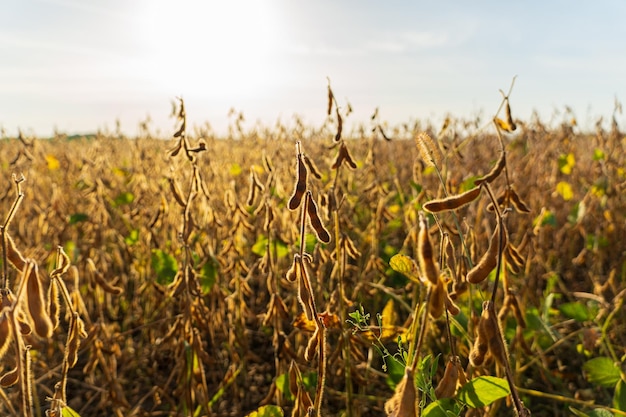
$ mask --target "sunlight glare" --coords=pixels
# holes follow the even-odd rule
[[[187,0],[178,1],[160,0],[145,3],[141,10],[137,34],[142,49],[146,55],[140,59],[147,66],[143,72],[158,90],[176,94],[207,96],[215,98],[228,98],[235,102],[266,92],[276,78],[277,69],[272,58],[276,45],[275,25],[269,3],[246,0],[232,0],[221,2],[210,2]]]

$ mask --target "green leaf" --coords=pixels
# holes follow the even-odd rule
[[[557,222],[556,217],[553,212],[550,212],[552,211],[545,209],[547,210],[542,210],[542,211],[533,221],[533,227],[550,225],[548,226],[557,226]]]
[[[405,372],[405,365],[397,359],[393,357],[389,357],[386,362],[387,364],[387,376],[385,381],[387,385],[391,390],[395,390],[396,387],[400,382],[404,376]]]
[[[559,311],[564,315],[569,318],[571,318],[579,322],[583,322],[589,320],[593,318],[587,306],[582,303],[578,302],[570,302],[562,304],[558,307]]]
[[[613,401],[613,407],[621,411],[626,411],[626,382],[622,379],[620,379],[617,384],[615,390]]]
[[[293,401],[295,397],[295,394],[290,393],[289,378],[288,373],[284,373],[276,377],[275,384],[277,389],[282,393],[286,400]]]
[[[219,262],[212,255],[204,264],[201,269],[200,279],[200,283],[203,293],[206,294],[211,291],[212,288],[216,281],[219,268]]]
[[[470,177],[464,180],[461,184],[459,188],[459,192],[464,192],[469,190],[475,187],[475,180],[481,177],[479,176],[470,176]]]
[[[268,239],[266,235],[261,234],[257,238],[257,240],[251,249],[253,253],[259,256],[264,256],[267,250],[268,246]],[[290,253],[288,245],[284,242],[280,240],[274,239],[272,242],[273,250],[275,250],[277,258],[282,258],[286,256]]]
[[[506,379],[490,376],[481,376],[471,380],[460,389],[457,395],[458,400],[472,408],[479,408],[490,404],[497,400],[505,397],[511,393]]]
[[[79,413],[74,410],[70,407],[68,406],[64,406],[61,411],[61,416],[64,417],[80,417]]]
[[[595,148],[594,151],[593,156],[593,160],[596,161],[604,160],[605,159],[605,155],[604,151],[598,148]]]
[[[614,414],[608,410],[603,408],[596,408],[591,411],[588,414],[589,417],[614,417]]]
[[[89,217],[86,213],[75,213],[69,216],[69,224],[72,225],[77,224],[77,223],[86,221],[90,218]]]
[[[613,361],[613,360],[608,357],[597,357],[586,362],[583,366],[583,368],[586,373],[587,378],[589,382],[605,387],[613,387],[620,379],[620,370]]]
[[[457,402],[452,399],[444,398],[445,399],[440,399],[431,403],[422,411],[421,416],[424,417],[449,417],[453,416],[455,417],[459,415],[459,407]]]
[[[172,283],[178,270],[177,262],[175,258],[159,249],[153,249],[151,256],[151,264],[152,268],[156,274],[156,281],[162,285],[167,285]]]
[[[128,204],[132,203],[134,201],[135,197],[131,192],[123,192],[121,193],[115,197],[114,202],[114,206],[117,207]]]
[[[261,407],[247,415],[246,417],[285,417],[282,408],[274,405],[267,405]]]
[[[400,254],[396,254],[390,259],[389,264],[393,270],[402,274],[408,278],[415,282],[421,283],[419,275],[419,270],[417,265],[415,261],[411,258],[407,256]]]
[[[136,229],[132,229],[127,237],[125,237],[125,243],[129,246],[131,246],[138,242],[139,238],[139,231]]]
[[[302,379],[303,383],[306,388],[310,393],[315,392],[316,387],[317,383],[317,376],[318,378],[317,372],[309,372],[302,374]]]

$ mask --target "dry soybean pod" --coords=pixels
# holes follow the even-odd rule
[[[446,398],[452,398],[455,393],[459,378],[459,374],[458,369],[453,356],[448,361],[445,368],[443,377],[438,384],[435,390],[435,394],[437,399]]]
[[[489,320],[489,312],[485,307],[486,301],[483,305],[483,310],[476,329],[477,335],[476,339],[469,356],[470,363],[474,366],[481,366],[489,349],[489,333],[487,327],[487,323]]]
[[[16,367],[6,373],[0,377],[0,386],[6,388],[16,384],[18,382],[19,378],[19,366],[16,366]]]
[[[341,139],[343,127],[343,121],[338,108],[336,108],[337,124],[337,132],[334,139],[334,140],[337,144]]]
[[[250,185],[248,197],[246,202],[247,206],[253,206],[256,195],[257,183],[254,173],[253,168],[251,168],[250,171]]]
[[[68,366],[71,368],[75,365],[78,359],[78,349],[80,344],[79,325],[78,321],[79,317],[77,312],[74,312],[71,317],[69,330],[65,354]]]
[[[307,320],[311,321],[314,320],[314,311],[312,305],[313,302],[312,297],[306,284],[304,281],[308,279],[303,271],[300,275],[298,282],[298,293],[297,297],[305,313]]]
[[[304,357],[306,361],[311,361],[315,356],[317,349],[317,348],[319,341],[318,334],[319,336],[319,327],[316,327],[316,328],[313,334],[309,340],[304,354]]]
[[[13,328],[9,320],[11,320],[10,315],[6,311],[0,314],[0,359],[6,354],[12,338]]]
[[[457,282],[459,278],[457,272],[457,264],[456,257],[452,243],[451,239],[448,233],[445,233],[444,236],[445,240],[444,247],[445,254],[446,264],[452,276],[454,282]]]
[[[97,284],[106,292],[114,295],[118,295],[123,293],[123,288],[115,286],[108,282],[97,269],[92,259],[88,258],[87,260],[89,269],[93,276]]]
[[[429,302],[428,306],[431,317],[435,319],[439,318],[443,314],[445,306],[446,300],[446,288],[445,288],[442,280],[439,278],[437,284],[431,287]]]
[[[445,296],[444,300],[445,302],[445,306],[447,310],[450,314],[455,316],[459,314],[460,313],[460,309],[453,300],[449,293],[448,295],[447,288],[444,294]]]
[[[497,265],[497,261],[499,252],[499,247],[506,247],[506,233],[502,234],[503,238],[503,242],[500,242],[500,222],[498,222],[490,239],[489,246],[487,250],[476,265],[467,273],[467,281],[473,284],[481,283]]]
[[[28,310],[28,312],[33,323],[36,334],[43,338],[49,338],[53,332],[53,325],[48,314],[41,281],[39,276],[37,264],[33,263],[27,278],[26,287],[27,294],[26,295]]]
[[[307,191],[307,212],[311,225],[315,232],[319,240],[324,243],[329,243],[331,239],[329,233],[326,229],[322,223],[321,219],[318,212],[317,204],[314,200],[310,191]]]
[[[439,271],[434,259],[434,251],[430,239],[428,229],[428,222],[424,215],[420,213],[420,229],[418,235],[418,258],[421,270],[422,276],[427,279],[433,286],[437,286],[440,280],[439,277]]]
[[[58,327],[60,314],[59,290],[57,278],[51,280],[49,289],[48,298],[48,313],[54,330]]]
[[[330,85],[330,80],[328,80],[328,86],[327,90],[328,94],[327,113],[327,116],[330,116],[332,109],[334,96]]]
[[[287,270],[286,276],[287,280],[291,282],[296,282],[296,281],[299,277],[301,273],[301,269],[300,271],[301,265],[299,261],[298,262],[299,256],[300,255],[295,255],[294,258],[292,265],[288,271]]]
[[[314,163],[310,158],[305,155],[304,157],[304,161],[312,175],[317,179],[321,179],[323,177]]]
[[[186,207],[186,203],[182,197],[182,193],[179,188],[177,184],[173,178],[168,178],[170,188],[173,194],[175,199],[180,206],[184,208]]]
[[[499,158],[494,166],[490,171],[490,172],[475,181],[475,183],[477,186],[484,182],[490,183],[498,177],[502,171],[506,164],[506,151],[502,150]]]
[[[14,242],[12,238],[5,229],[4,233],[6,244],[6,252],[8,261],[20,272],[23,272],[26,261],[25,259],[16,247]]]
[[[307,188],[307,168],[303,160],[303,154],[298,152],[297,161],[297,178],[295,188],[293,193],[288,203],[288,208],[291,210],[295,210],[299,207]],[[297,145],[299,149],[299,141]]]
[[[459,194],[450,196],[443,199],[435,199],[425,203],[423,206],[424,209],[432,213],[457,209],[466,205],[472,202],[479,196],[481,189],[480,187],[476,187]]]
[[[505,249],[504,254],[508,264],[513,272],[518,274],[524,264],[523,259],[513,246],[509,243]]]
[[[530,213],[530,209],[528,207],[521,199],[515,190],[511,187],[510,186],[509,191],[510,200],[514,208],[520,213]]]

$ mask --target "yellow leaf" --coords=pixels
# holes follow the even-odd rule
[[[572,199],[573,197],[573,191],[571,185],[566,182],[562,181],[557,184],[556,189],[557,193],[561,195],[564,200],[568,201]]]
[[[266,405],[262,406],[255,411],[250,413],[245,417],[283,417],[284,415],[283,409],[275,405]]]
[[[397,314],[395,310],[395,306],[393,300],[394,299],[389,299],[384,308],[382,312],[382,323],[383,327],[393,326],[397,320]]]
[[[567,175],[571,174],[576,161],[573,153],[570,153],[566,155],[560,155],[558,159],[559,168],[562,173]]]
[[[60,167],[60,163],[56,157],[50,154],[45,156],[49,170],[58,170]]]
[[[501,119],[497,118],[495,118],[495,121],[497,125],[499,128],[508,132],[512,132],[513,129],[509,123]]]
[[[415,261],[411,258],[407,256],[400,254],[396,254],[390,259],[389,264],[392,269],[397,272],[401,273],[414,282],[423,283],[423,281],[420,277],[419,273],[419,269]]]
[[[293,323],[293,326],[301,330],[312,332],[317,328],[317,326],[314,320],[308,320],[305,313],[301,311],[296,318]]]
[[[391,340],[395,338],[401,332],[401,328],[398,327],[394,324],[397,322],[398,318],[393,300],[394,299],[389,299],[384,308],[382,312],[381,325],[382,323],[381,339],[386,340]]]

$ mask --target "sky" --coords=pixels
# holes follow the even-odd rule
[[[491,117],[501,103],[500,89],[507,91],[513,77],[517,76],[510,103],[515,117],[527,121],[535,110],[545,122],[561,120],[566,105],[573,110],[580,126],[592,129],[598,117],[611,118],[616,100],[626,99],[626,1],[492,1],[248,0],[206,1],[177,0],[2,0],[0,7],[0,126],[9,137],[22,132],[45,137],[57,132],[71,134],[114,130],[117,121],[125,135],[137,135],[139,124],[149,118],[149,129],[167,136],[175,130],[175,121],[170,117],[173,99],[184,97],[189,126],[210,124],[215,133],[223,135],[232,119],[231,108],[245,115],[244,128],[294,123],[294,115],[310,126],[320,126],[325,120],[328,78],[341,107],[349,102],[354,111],[345,121],[346,127],[366,122],[377,107],[380,119],[392,125],[418,120],[437,122],[449,114],[458,118]],[[626,115],[618,115],[618,122],[625,122]]]

